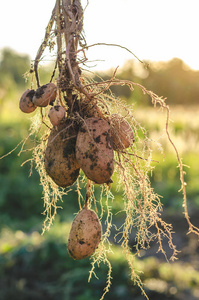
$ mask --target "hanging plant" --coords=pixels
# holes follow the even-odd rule
[[[62,197],[70,192],[70,187],[74,184],[77,188],[77,200],[79,204],[79,209],[71,227],[68,243],[68,251],[71,257],[76,260],[91,256],[91,270],[89,276],[89,281],[94,274],[95,266],[103,262],[108,265],[107,284],[100,299],[103,299],[111,284],[111,265],[106,255],[112,250],[109,238],[112,222],[111,202],[115,200],[110,188],[114,179],[122,192],[123,204],[123,210],[125,214],[124,223],[118,231],[120,235],[120,243],[130,268],[132,281],[141,288],[146,297],[140,278],[134,267],[134,258],[139,254],[141,249],[145,249],[149,247],[151,241],[158,241],[159,249],[167,258],[161,239],[166,238],[172,251],[170,260],[174,260],[178,252],[172,240],[172,226],[161,219],[162,204],[160,197],[151,186],[149,174],[152,169],[152,155],[151,142],[144,127],[136,120],[136,111],[115,97],[110,91],[110,87],[127,85],[132,92],[135,86],[150,97],[153,106],[158,105],[166,111],[166,131],[167,137],[175,152],[180,173],[181,188],[184,211],[189,227],[189,231],[199,235],[199,229],[193,226],[188,216],[183,164],[169,133],[169,108],[164,98],[157,95],[140,84],[126,80],[120,80],[116,78],[117,69],[109,80],[96,82],[82,71],[81,66],[86,60],[86,49],[94,45],[87,45],[83,36],[83,11],[80,0],[57,0],[47,27],[44,39],[39,49],[32,68],[30,72],[33,77],[33,82],[30,90],[25,91],[20,100],[19,108],[25,113],[38,112],[33,119],[28,136],[22,143],[21,153],[28,137],[35,136],[35,146],[33,150],[32,163],[36,168],[40,176],[40,182],[43,187],[44,211],[45,217],[43,231],[49,230],[57,211],[58,203]],[[56,51],[55,67],[48,82],[41,85],[39,75],[38,67],[46,48]],[[136,231],[136,253],[132,254],[129,244],[129,235],[134,227]],[[101,190],[99,200],[95,195],[96,186]],[[86,199],[84,199],[81,188],[86,185]],[[32,90],[35,79],[36,89]],[[41,136],[38,141],[39,132],[43,132]]]

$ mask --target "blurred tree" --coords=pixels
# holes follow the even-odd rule
[[[199,78],[199,71],[195,71],[190,68],[181,60],[177,58],[175,58],[167,62],[151,63],[148,72],[148,76],[143,80],[143,84],[146,88],[151,90],[156,93],[160,96],[167,97],[167,104],[178,104],[185,105],[194,104],[198,104],[199,100],[199,84],[198,86]]]
[[[141,84],[150,90],[159,95],[167,98],[167,103],[175,105],[178,104],[182,105],[199,104],[199,71],[195,71],[190,68],[181,60],[177,58],[175,58],[166,62],[149,62],[149,68],[145,69],[144,65],[140,64],[136,64],[134,60],[127,61],[123,67],[117,72],[117,78],[121,79],[130,80]],[[150,101],[147,100],[147,96],[144,97],[142,92],[140,92],[135,86],[135,90],[132,93],[127,86],[112,86],[111,89],[114,94],[118,97],[125,99],[129,102],[134,101],[139,104],[150,105]],[[105,80],[111,77],[113,72],[99,75]]]
[[[29,69],[30,67],[30,59],[28,55],[23,55],[19,54],[13,50],[8,48],[4,48],[1,52],[0,69],[0,86],[2,86],[7,82],[9,78],[11,82],[19,86],[24,86],[25,84],[25,80],[23,76]]]
[[[31,81],[33,76],[25,78],[25,74],[30,70],[31,63],[30,56],[18,53],[12,49],[8,48],[5,48],[0,51],[0,115],[3,110],[3,106],[12,99],[12,103],[14,103],[16,98],[16,104],[18,105],[20,95],[26,88],[30,88],[31,84],[35,89],[36,83]],[[41,65],[39,70],[40,74],[41,84],[45,84],[50,81],[52,70],[54,70],[54,62],[50,62],[49,64],[45,65],[44,69]]]
[[[0,64],[0,112],[2,112],[3,103],[6,102],[3,100],[10,98],[14,98],[13,95],[17,89],[24,89],[26,85],[25,78],[22,76],[29,70],[30,66],[30,59],[28,55],[21,55],[16,52],[15,51],[8,48],[1,49]]]

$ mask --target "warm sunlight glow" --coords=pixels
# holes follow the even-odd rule
[[[150,0],[141,0],[137,1],[131,0],[82,0],[82,4],[85,8],[88,1],[89,5],[86,9],[84,19],[84,28],[86,40],[88,45],[95,43],[112,43],[121,45],[126,47],[142,60],[159,61],[165,61],[177,57],[181,59],[192,68],[199,69],[199,61],[198,57],[199,49],[199,42],[197,37],[199,25],[198,12],[199,4],[198,0],[183,1],[183,0],[168,1]],[[33,60],[45,33],[45,28],[54,6],[55,0],[36,0],[32,2],[25,0],[13,1],[1,1],[0,8],[2,13],[0,21],[1,31],[0,49],[8,46],[20,52],[29,54]],[[93,66],[98,65],[94,68],[105,69],[112,67],[122,66],[126,60],[134,58],[133,56],[125,50],[114,47],[98,46],[89,49],[87,53],[88,61],[94,61],[88,65]],[[12,4],[12,10],[9,9]]]

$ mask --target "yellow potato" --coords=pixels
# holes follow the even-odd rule
[[[85,258],[93,254],[96,249],[98,246],[101,240],[102,233],[102,229],[101,224],[96,214],[93,210],[88,209],[85,207],[78,213],[73,221],[71,229],[69,236],[67,247],[68,247],[68,251],[70,255],[73,259],[78,260]]]
[[[75,148],[76,138],[74,135],[75,133],[72,127],[70,127],[70,122],[66,119],[65,122],[60,124],[56,127],[53,127],[49,136],[44,159],[44,163],[47,174],[50,176],[57,185],[63,187],[67,187],[73,184],[78,178],[80,169],[75,156]]]
[[[85,120],[77,135],[76,150],[76,156],[78,163],[85,174],[87,178],[99,184],[105,183],[109,183],[114,170],[114,154],[112,146],[112,139],[110,133],[110,128],[109,124],[106,120],[97,118],[89,118]]]
[[[51,107],[49,111],[48,116],[52,125],[54,126],[58,126],[63,119],[65,118],[66,112],[64,108],[65,107],[63,107],[59,105],[54,105],[56,106]]]
[[[116,150],[122,150],[129,147],[134,141],[134,134],[132,129],[128,122],[120,115],[118,114],[114,114],[110,116],[111,133],[113,140],[113,149]]]
[[[20,110],[25,113],[30,113],[32,112],[37,108],[35,104],[33,104],[32,99],[33,101],[33,97],[35,93],[35,92],[36,91],[27,89],[22,95],[20,99],[19,106]]]
[[[45,107],[50,104],[53,103],[56,97],[57,93],[57,88],[55,84],[53,83],[49,83],[42,86],[37,89],[33,98],[33,103],[37,106],[41,107]]]

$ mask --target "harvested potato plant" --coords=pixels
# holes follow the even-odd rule
[[[87,49],[96,45],[86,45],[83,29],[83,21],[84,11],[79,0],[57,0],[45,32],[44,39],[40,46],[32,67],[30,71],[34,76],[30,84],[37,91],[28,100],[29,94],[24,94],[20,103],[20,109],[25,112],[29,112],[38,106],[36,115],[33,120],[28,137],[33,137],[34,144],[32,162],[39,173],[44,193],[44,212],[45,216],[43,232],[49,229],[57,213],[58,201],[71,190],[66,188],[74,184],[80,211],[73,222],[68,243],[68,249],[71,256],[78,260],[91,255],[91,270],[89,274],[89,281],[95,273],[95,266],[105,263],[108,267],[106,285],[101,296],[101,300],[109,290],[111,283],[111,265],[108,259],[108,254],[111,250],[109,239],[112,223],[111,203],[115,200],[111,188],[112,178],[114,173],[114,183],[121,194],[124,216],[124,220],[116,235],[115,240],[120,236],[120,244],[130,269],[130,278],[135,285],[139,286],[143,294],[147,297],[138,272],[134,269],[134,257],[149,247],[152,241],[159,245],[158,251],[162,252],[166,259],[175,260],[178,252],[173,242],[173,232],[172,225],[165,222],[161,217],[162,208],[161,197],[151,188],[150,175],[154,167],[152,143],[144,126],[136,120],[136,110],[133,105],[129,106],[114,96],[110,89],[113,86],[128,86],[132,93],[135,87],[148,96],[154,106],[159,106],[166,112],[165,129],[166,136],[174,150],[180,173],[181,190],[183,198],[182,202],[186,219],[189,227],[189,231],[199,235],[199,229],[192,224],[188,215],[186,191],[183,164],[176,147],[171,138],[169,131],[169,118],[170,110],[164,98],[157,95],[138,83],[117,78],[117,68],[113,73],[111,78],[107,80],[100,79],[96,82],[92,73],[84,72],[87,59],[86,54]],[[41,83],[38,68],[45,51],[49,46],[55,68],[49,76],[49,83]],[[56,107],[63,107],[59,110],[67,114],[53,123],[50,114],[48,119],[49,105]],[[133,254],[129,246],[129,236],[133,228],[136,232],[135,249]],[[164,248],[163,240],[167,240],[171,255],[169,258]],[[106,228],[102,235],[99,219]],[[97,197],[95,193],[96,187],[100,190]],[[22,143],[21,154],[27,138]],[[86,198],[83,192],[86,188]]]

